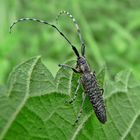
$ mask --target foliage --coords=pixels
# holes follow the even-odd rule
[[[76,0],[70,0],[66,1],[62,0],[47,0],[43,1],[37,0],[32,1],[22,0],[0,0],[0,84],[0,138],[5,140],[40,139],[82,139],[86,140],[97,139],[105,139],[109,140],[116,139],[135,140],[140,139],[139,128],[139,87],[139,83],[136,79],[140,79],[139,51],[140,49],[140,1],[136,0],[107,0],[88,0],[84,1]],[[108,120],[105,126],[99,123],[94,114],[89,100],[85,101],[84,112],[80,121],[77,127],[71,126],[74,122],[82,100],[81,96],[82,89],[79,90],[78,98],[72,106],[64,104],[65,100],[68,100],[74,93],[79,75],[75,75],[69,71],[59,69],[57,65],[75,59],[72,50],[66,42],[55,30],[44,25],[32,22],[24,23],[20,23],[13,28],[12,34],[9,34],[9,28],[13,21],[20,18],[27,17],[42,19],[55,24],[55,18],[60,10],[69,11],[76,19],[80,27],[86,46],[86,56],[92,70],[98,71],[105,67],[98,76],[99,81],[105,90],[104,96],[106,101]],[[73,24],[68,17],[62,16],[59,20],[58,29],[59,27],[80,51],[81,46]],[[43,59],[43,64],[39,57],[33,58],[23,63],[11,71],[16,65],[25,60],[37,55],[41,55]],[[11,73],[7,84],[5,84],[8,78],[10,71]]]
[[[79,91],[78,100],[72,105],[66,105],[64,102],[69,99],[71,94],[76,87],[77,75],[72,74],[70,71],[62,69],[59,70],[55,78],[52,75],[48,70],[43,64],[40,59],[40,57],[35,57],[23,63],[14,69],[10,75],[8,83],[8,88],[4,95],[0,96],[0,124],[0,139],[9,140],[50,140],[89,140],[94,139],[109,140],[113,139],[118,140],[118,139],[125,140],[132,139],[139,140],[140,137],[139,132],[139,119],[140,113],[139,109],[140,103],[140,98],[139,93],[140,87],[140,83],[136,82],[132,74],[128,71],[123,71],[117,74],[114,81],[107,81],[104,88],[105,92],[104,96],[105,96],[108,120],[106,124],[104,125],[99,122],[95,116],[91,107],[89,104],[89,99],[87,99],[82,118],[77,126],[73,126],[77,114],[79,110],[80,105],[82,101],[81,95],[81,90]]]
[[[42,55],[45,63],[52,72],[53,75],[55,75],[58,69],[57,64],[62,63],[68,59],[73,59],[74,57],[71,49],[63,38],[54,30],[45,25],[39,24],[32,22],[24,23],[20,23],[14,27],[13,33],[9,35],[9,26],[17,19],[24,17],[34,17],[40,19],[42,19],[55,24],[55,18],[59,11],[66,10],[73,14],[73,15],[77,20],[82,32],[82,34],[86,44],[86,54],[91,67],[98,71],[98,68],[105,64],[107,65],[110,73],[114,75],[118,72],[123,69],[131,69],[136,77],[140,79],[140,75],[139,71],[140,67],[139,62],[140,35],[140,22],[139,18],[140,12],[140,1],[136,0],[125,0],[121,1],[115,0],[90,0],[84,1],[76,0],[70,0],[66,1],[62,0],[56,1],[57,0],[51,1],[47,0],[43,1],[37,0],[32,1],[22,0],[10,0],[6,1],[0,0],[0,15],[1,19],[0,28],[0,62],[1,66],[0,71],[0,84],[4,84],[12,68],[22,61],[27,59],[36,55]],[[77,47],[80,51],[80,46],[79,41],[76,34],[76,31],[70,19],[64,16],[60,18],[58,26],[70,39]]]

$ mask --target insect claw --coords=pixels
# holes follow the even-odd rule
[[[72,104],[73,102],[73,100],[71,100],[67,103]]]
[[[57,65],[60,67],[62,67],[62,65],[60,64]]]
[[[78,124],[78,120],[76,120],[73,125],[74,126],[76,126]]]
[[[72,104],[72,102],[68,101],[63,102],[68,105]]]

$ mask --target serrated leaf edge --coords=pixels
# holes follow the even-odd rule
[[[39,57],[35,57],[37,58],[35,59],[33,64],[31,68],[30,67],[30,71],[28,71],[28,77],[29,77],[27,81],[27,85],[25,97],[24,98],[20,105],[18,107],[16,111],[12,116],[11,119],[8,120],[10,120],[5,126],[0,136],[0,140],[2,140],[9,129],[11,125],[20,111],[22,107],[23,107],[27,100],[28,99],[29,91],[30,87],[29,89],[30,85],[30,80],[33,70],[34,67],[36,63],[40,60],[40,56],[37,56]],[[23,64],[22,62],[21,66]]]

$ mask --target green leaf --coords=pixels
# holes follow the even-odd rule
[[[0,99],[0,140],[68,140],[112,140],[110,139],[119,140],[127,140],[131,139],[138,140],[140,139],[140,132],[139,134],[140,126],[140,98],[139,94],[140,88],[140,83],[136,81],[131,72],[127,71],[123,71],[117,74],[114,81],[106,80],[104,86],[105,90],[104,95],[106,103],[107,115],[108,120],[106,124],[101,124],[97,119],[91,106],[89,99],[86,100],[84,110],[81,118],[77,126],[74,127],[73,124],[79,111],[82,101],[82,93],[83,89],[82,86],[78,92],[78,97],[75,102],[71,105],[66,105],[64,102],[69,99],[73,95],[76,88],[79,75],[75,74],[68,70],[60,69],[57,74],[55,78],[52,75],[48,70],[43,64],[40,59],[40,57],[36,57],[29,60],[23,63],[14,69],[10,75],[8,82],[7,89],[5,94],[1,94]],[[1,87],[0,89],[0,93],[2,93]]]
[[[2,96],[6,93],[7,89],[5,86],[1,85],[0,86],[0,96]]]
[[[58,92],[66,94],[70,94],[71,86],[70,88],[71,84],[70,85],[72,78],[71,80],[72,76],[72,71],[69,69],[64,68],[60,68],[56,75],[55,79],[56,83],[57,89]],[[69,65],[73,64],[73,61],[69,62],[65,64]]]
[[[97,81],[98,81],[101,88],[103,88],[105,81],[105,75],[106,67],[103,67],[97,75]]]

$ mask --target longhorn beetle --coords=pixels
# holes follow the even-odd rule
[[[81,56],[75,46],[71,43],[67,37],[54,25],[45,21],[36,19],[34,18],[23,18],[19,19],[13,23],[10,27],[10,33],[12,28],[16,23],[24,21],[33,21],[41,23],[46,24],[53,28],[60,33],[61,36],[66,40],[73,50],[75,54],[77,57],[77,63],[75,68],[64,64],[60,64],[57,66],[64,68],[68,68],[72,70],[73,70],[74,73],[78,73],[80,74],[80,78],[73,98],[68,102],[71,103],[76,100],[78,90],[80,86],[80,84],[82,84],[85,94],[83,99],[81,107],[76,119],[75,124],[77,123],[81,115],[83,106],[85,101],[86,97],[89,96],[91,102],[95,113],[99,121],[104,124],[107,121],[106,112],[105,106],[103,98],[103,89],[101,89],[97,82],[95,71],[92,73],[86,60],[85,55],[85,44],[82,37],[80,29],[75,19],[70,13],[65,11],[61,11],[58,15],[56,19],[57,20],[63,14],[65,14],[71,18],[77,30],[78,35],[81,43]]]

